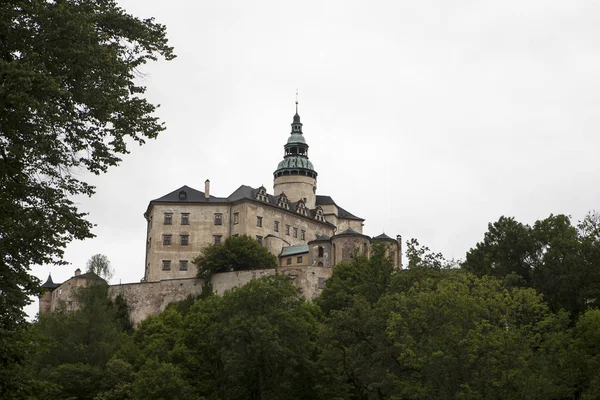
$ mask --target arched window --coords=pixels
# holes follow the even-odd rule
[[[324,255],[324,248],[322,246],[318,246],[318,257],[323,257]]]

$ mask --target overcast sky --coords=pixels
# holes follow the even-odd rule
[[[161,105],[157,113],[168,127],[157,139],[132,150],[118,167],[99,177],[82,175],[97,186],[96,196],[77,200],[95,224],[96,239],[69,244],[65,255],[71,267],[36,267],[33,272],[44,281],[51,271],[55,282],[65,281],[95,253],[106,254],[117,273],[112,283],[137,282],[143,277],[146,223],[142,216],[150,201],[185,185],[202,190],[205,179],[211,179],[211,195],[227,196],[242,184],[272,188],[273,172],[281,159],[294,113],[295,91],[299,89],[299,109],[311,159],[318,173],[318,194],[331,195],[339,205],[366,220],[364,232],[369,235],[385,234],[415,239],[450,258],[460,258],[482,238],[488,224],[505,214],[527,224],[557,213],[571,214],[575,223],[600,204],[599,131],[600,125],[600,2],[579,0],[413,1],[248,1],[120,0],[121,7],[141,18],[154,17],[165,26],[178,58],[143,67],[148,99]],[[37,312],[37,303],[28,309],[30,314]]]

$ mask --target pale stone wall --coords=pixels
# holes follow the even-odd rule
[[[315,239],[317,235],[326,235],[331,236],[333,233],[333,227],[307,217],[269,205],[248,201],[238,205],[239,209],[239,224],[233,225],[232,234],[246,234],[252,237],[261,236],[264,240],[269,234],[283,240],[288,246],[305,244]],[[257,217],[262,217],[262,227],[257,226]],[[278,231],[275,231],[275,221],[278,221]],[[294,238],[294,228],[296,229],[297,234]],[[286,226],[290,226],[288,235]],[[302,239],[302,231],[304,231],[304,239]],[[272,253],[277,256],[280,252]]]
[[[336,226],[336,233],[339,234],[350,228],[354,230],[359,233],[363,233],[363,221],[351,219],[340,218],[335,214],[324,214],[326,221]],[[336,211],[337,213],[337,206]]]
[[[89,280],[81,276],[75,276],[64,282],[54,290],[51,295],[51,302],[50,311],[54,311],[60,308],[63,308],[68,311],[76,309],[79,307],[78,301],[75,291],[80,287],[86,287]]]
[[[332,255],[331,250],[332,246],[330,242],[326,241],[320,241],[309,244],[309,265],[313,267],[332,267]],[[322,249],[323,255],[319,258],[319,247],[323,248]],[[320,262],[323,265],[319,265]]]
[[[281,193],[285,193],[290,202],[296,202],[302,199],[306,199],[306,206],[310,209],[314,209],[316,206],[316,190],[317,184],[316,179],[307,176],[297,175],[284,175],[274,179],[274,195],[278,197]]]
[[[308,266],[310,257],[308,251],[307,253],[297,254],[286,256],[280,258],[280,266],[284,267],[301,266]],[[298,261],[300,256],[300,262]]]
[[[130,316],[132,323],[136,326],[143,320],[151,315],[156,315],[163,311],[170,303],[184,300],[190,295],[198,295],[202,292],[203,281],[195,278],[188,278],[186,279],[175,279],[156,282],[149,282],[114,285],[109,288],[109,296],[114,299],[119,295],[123,297],[129,308]]]
[[[193,278],[177,279],[156,282],[146,282],[109,286],[109,296],[114,299],[121,294],[129,306],[132,323],[136,326],[150,315],[156,315],[163,311],[170,303],[184,300],[190,295],[200,295],[205,281]],[[213,275],[211,281],[214,293],[222,294],[226,291],[244,285],[253,279],[278,273],[288,276],[292,279],[292,283],[297,287],[305,298],[312,299],[319,295],[322,290],[325,280],[329,278],[332,272],[332,268],[316,268],[304,266],[300,267],[282,267],[275,269],[252,270],[246,271],[238,271]]]
[[[220,235],[223,240],[229,236],[230,210],[230,205],[209,203],[203,204],[195,204],[177,203],[175,204],[155,204],[151,209],[148,225],[146,268],[145,280],[150,282],[171,279],[190,278],[195,277],[197,271],[192,262],[206,245],[212,244],[215,235]],[[164,213],[172,213],[172,223],[168,225],[164,224]],[[189,212],[189,225],[183,225],[181,214]],[[163,260],[171,260],[171,268],[167,271],[163,271]],[[171,245],[163,245],[163,235],[171,235]],[[180,271],[180,263],[183,259],[188,261],[187,271]],[[181,245],[181,235],[188,235],[189,239],[188,245]],[[215,225],[215,214],[222,214],[221,225]]]
[[[344,236],[332,238],[333,258],[333,265],[334,265],[340,262],[350,261],[355,252],[362,254],[366,253],[368,256],[370,248],[370,241],[369,237],[344,235]]]

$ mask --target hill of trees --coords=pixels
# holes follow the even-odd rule
[[[599,293],[600,241],[598,215],[592,214],[575,227],[566,216],[553,216],[529,226],[504,217],[491,224],[483,240],[467,253],[464,263],[452,263],[411,239],[407,247],[408,270],[397,271],[385,256],[384,249],[376,247],[370,259],[358,255],[349,263],[337,264],[320,297],[313,302],[304,300],[286,276],[277,275],[259,279],[219,296],[211,295],[170,305],[162,314],[147,319],[134,330],[129,324],[123,300],[108,301],[104,287],[93,286],[82,291],[82,307],[78,312],[45,314],[29,327],[30,342],[26,367],[29,398],[116,399],[335,399],[343,400],[462,399],[595,399],[600,397],[600,312],[596,306]]]

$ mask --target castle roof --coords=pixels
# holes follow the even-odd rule
[[[294,245],[292,246],[284,247],[281,252],[280,257],[289,256],[306,253],[309,251],[308,245]]]
[[[371,239],[370,237],[361,233],[360,233],[349,227],[349,228],[342,232],[333,236],[332,239],[341,236],[359,236]]]
[[[373,239],[378,240],[388,240],[395,241],[395,240],[384,233],[381,234],[377,236],[373,237]]]
[[[185,185],[159,198],[153,200],[150,202],[161,202],[192,203],[222,202],[228,199],[211,196],[207,199],[204,192],[199,191],[188,186]]]
[[[52,279],[50,273],[47,280],[43,285],[40,286],[43,288],[52,290],[60,286],[60,284],[54,283]]]
[[[338,217],[345,219],[351,219],[355,220],[364,221],[364,219],[356,216],[352,214],[335,203],[335,202],[330,196],[322,195],[316,195],[316,206],[331,205],[335,205],[338,209]]]

